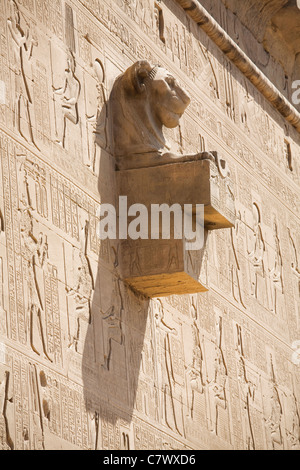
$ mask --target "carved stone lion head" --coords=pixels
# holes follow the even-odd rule
[[[136,154],[157,153],[161,152],[168,147],[163,134],[163,126],[170,128],[178,126],[180,118],[190,102],[190,98],[186,92],[178,83],[171,73],[159,66],[152,66],[146,61],[139,61],[132,65],[122,75],[117,78],[113,87],[110,100],[111,106],[112,128],[114,144],[114,153],[117,159]]]

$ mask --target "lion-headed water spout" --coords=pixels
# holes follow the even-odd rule
[[[114,146],[114,154],[118,162],[124,158],[136,155],[151,154],[158,155],[164,151],[169,150],[163,134],[163,126],[173,128],[179,125],[179,121],[190,102],[190,98],[186,92],[169,72],[160,66],[152,66],[148,61],[139,61],[134,64],[118,77],[113,87],[110,100],[111,106],[112,127]]]

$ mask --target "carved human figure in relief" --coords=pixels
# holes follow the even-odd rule
[[[47,237],[41,233],[37,240],[33,234],[33,225],[32,216],[29,208],[25,207],[19,210],[21,219],[20,224],[23,254],[26,264],[26,274],[28,302],[29,327],[30,335],[30,344],[33,351],[40,356],[42,348],[45,357],[52,362],[47,352],[45,326],[44,310],[36,267],[37,266],[42,268],[48,256],[48,248]]]
[[[240,396],[242,411],[242,423],[244,432],[244,436],[246,444],[246,450],[255,450],[255,444],[251,412],[251,405],[253,405],[255,397],[256,384],[251,382],[248,377],[244,352],[242,335],[242,331],[240,326],[236,324],[237,332],[237,338],[236,351],[237,361],[238,381]]]
[[[283,261],[280,240],[279,238],[277,222],[274,219],[273,228],[273,233],[275,245],[275,256],[272,268],[270,271],[271,287],[271,309],[274,313],[279,314],[280,312],[280,298],[283,293]]]
[[[271,370],[270,377],[270,381],[268,385],[268,392],[266,397],[265,395],[265,402],[267,410],[267,415],[265,418],[265,423],[267,432],[268,444],[271,450],[278,450],[282,449],[284,444],[283,439],[282,429],[283,413],[283,409],[275,375],[273,360],[272,355],[270,355],[270,366]]]
[[[266,296],[265,271],[265,263],[264,259],[266,250],[264,238],[261,225],[261,216],[259,208],[255,202],[253,205],[253,222],[252,245],[252,249],[248,250],[248,254],[251,265],[250,267],[251,275],[251,294],[257,299],[263,302]]]
[[[230,232],[231,240],[232,252],[233,256],[231,256],[231,282],[232,294],[235,300],[240,303],[245,309],[246,307],[243,299],[242,290],[242,279],[240,262],[239,258],[238,245],[240,237],[241,225],[241,214],[238,210],[238,216],[236,220],[235,228],[231,228]]]
[[[160,396],[161,418],[162,424],[168,426],[171,430],[176,431],[183,437],[185,432],[182,410],[182,398],[176,391],[176,382],[174,374],[174,368],[171,347],[171,337],[177,336],[178,334],[177,330],[168,325],[164,316],[164,309],[161,300],[155,307],[154,319],[156,339],[159,349],[161,355],[159,363],[160,371],[159,370],[160,384]]]
[[[45,450],[45,437],[43,415],[41,395],[38,376],[37,367],[35,364],[29,363],[28,369],[29,387],[30,392],[29,411],[30,422],[29,431],[29,439],[31,450]]]
[[[21,25],[21,17],[17,3],[13,0],[10,0],[10,6],[11,14],[7,21],[8,28],[11,36],[13,48],[14,56],[15,86],[15,102],[14,106],[15,118],[15,124],[21,136],[27,141],[29,140],[33,145],[37,146],[34,139],[31,115],[31,108],[33,104],[28,76],[30,69],[27,65],[31,62],[33,50],[38,44],[36,39],[30,37],[30,30],[28,24],[25,32]],[[25,122],[27,126],[23,126]]]
[[[210,400],[210,418],[211,430],[214,434],[219,435],[220,416],[220,409],[227,410],[228,406],[227,399],[226,390],[228,375],[227,368],[223,352],[222,343],[222,316],[216,319],[216,337],[215,348],[214,371],[212,379],[207,381],[208,389]]]
[[[187,389],[188,397],[188,410],[189,416],[193,419],[194,412],[194,408],[196,392],[203,394],[204,390],[203,369],[203,364],[204,360],[203,353],[203,348],[202,344],[203,342],[198,325],[198,319],[197,298],[193,297],[191,301],[191,309],[192,323],[191,327],[193,340],[192,345],[193,350],[192,361],[188,369],[187,374],[187,379],[188,385]]]
[[[79,261],[75,275],[74,284],[72,288],[66,287],[66,291],[69,296],[72,295],[74,296],[76,316],[76,327],[69,347],[74,346],[76,352],[77,351],[80,334],[81,321],[90,324],[92,320],[91,309],[91,302],[94,289],[94,285],[92,273],[86,252],[88,235],[88,222],[86,222],[80,233],[80,238],[81,244],[79,252]]]
[[[88,133],[88,156],[85,163],[95,174],[99,161],[101,148],[106,149],[107,147],[107,103],[105,85],[105,74],[104,67],[100,59],[97,58],[94,62],[93,67],[93,75],[97,81],[96,83],[97,99],[95,101],[95,91],[93,85],[91,90],[86,90],[87,100],[88,101],[86,114]]]
[[[112,357],[113,345],[113,341],[117,343],[122,346],[125,340],[123,331],[122,326],[122,319],[124,312],[124,303],[122,294],[121,289],[120,281],[117,277],[113,281],[114,286],[112,290],[111,301],[111,305],[108,310],[104,313],[102,317],[103,321],[103,355],[102,366],[104,370],[110,370],[110,365]]]
[[[74,56],[70,51],[67,60],[67,66],[65,70],[65,80],[63,86],[60,88],[53,88],[54,93],[62,96],[61,101],[61,110],[63,118],[63,124],[60,131],[56,142],[64,148],[65,144],[67,125],[67,120],[74,124],[78,124],[79,119],[78,106],[78,102],[81,89],[81,86],[75,72],[76,70],[76,64]]]

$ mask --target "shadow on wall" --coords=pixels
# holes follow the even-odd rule
[[[91,434],[90,439],[92,449],[128,449],[130,445],[129,438],[129,430],[135,402],[143,349],[145,332],[149,307],[149,300],[132,292],[121,280],[119,253],[119,242],[114,240],[92,241],[101,244],[96,276],[92,274],[84,247],[82,259],[87,271],[86,277],[88,289],[92,290],[91,302],[85,302],[86,306],[77,310],[77,332],[74,339],[74,348],[82,353],[82,374],[84,389],[84,396]],[[95,152],[99,154],[99,161],[95,160],[99,173],[98,186],[101,203],[115,204],[117,199],[114,158],[111,152],[111,141],[107,116],[109,105],[109,99],[97,116],[97,122],[94,133],[95,139]],[[90,243],[90,232],[87,227],[87,243]],[[84,344],[81,343],[80,335],[84,338]],[[85,335],[83,329],[87,329]]]

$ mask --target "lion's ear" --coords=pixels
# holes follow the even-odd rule
[[[144,81],[148,76],[152,68],[149,62],[144,60],[145,61],[139,61],[132,65],[125,73],[127,75],[126,80],[126,88],[136,93],[141,93],[145,90],[145,86]]]

